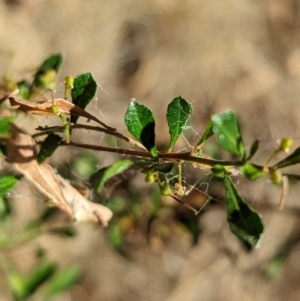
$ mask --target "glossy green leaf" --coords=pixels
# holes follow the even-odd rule
[[[62,138],[59,136],[55,134],[49,134],[46,139],[45,139],[41,145],[40,151],[39,152],[37,156],[37,162],[40,164],[45,161],[48,157],[52,156],[55,151],[59,146],[61,144]]]
[[[102,191],[103,188],[106,181],[115,176],[122,173],[129,168],[135,163],[129,160],[120,160],[115,162],[111,165],[107,167],[103,168],[99,170],[91,176],[89,180],[93,188],[99,192]]]
[[[30,88],[29,95],[30,96],[34,93],[36,89],[53,89],[55,86],[55,79],[61,65],[63,58],[62,54],[58,53],[59,54],[54,54],[47,58],[40,66],[35,74],[33,82]]]
[[[254,180],[264,175],[264,174],[261,169],[259,169],[252,164],[248,162],[249,163],[245,163],[240,169],[240,170],[245,176],[251,180]]]
[[[1,197],[8,193],[14,186],[18,181],[19,180],[15,177],[11,175],[4,175],[0,176],[0,197]]]
[[[273,166],[274,169],[277,169],[300,163],[300,147],[298,147],[295,151],[284,159],[280,161]]]
[[[71,91],[72,100],[73,104],[74,104],[83,109],[85,109],[94,97],[96,95],[97,89],[98,88],[97,83],[93,77],[92,73],[88,72],[86,72],[79,74],[74,80],[73,84],[73,88]],[[71,122],[76,123],[79,117],[77,116],[71,116]]]
[[[66,268],[62,271],[55,275],[48,285],[45,296],[48,298],[60,293],[64,292],[70,289],[80,278],[82,274],[81,270],[78,265],[73,265]]]
[[[181,96],[174,98],[173,100],[168,106],[166,118],[168,123],[169,128],[170,140],[168,151],[171,151],[180,135],[182,134],[183,130],[184,127],[193,110],[192,105],[186,100]]]
[[[5,116],[0,118],[0,135],[4,135],[8,133],[10,129],[10,123],[13,121],[14,117],[12,116]]]
[[[225,175],[224,179],[223,179],[226,192],[227,208],[227,218],[231,232],[236,235],[245,246],[250,250],[254,247],[258,246],[262,238],[264,231],[264,225],[259,214],[240,196],[235,187],[231,179],[228,175]]]
[[[129,106],[125,115],[125,122],[127,126],[128,131],[138,140],[142,143],[151,154],[155,157],[157,156],[157,152],[155,144],[155,120],[152,111],[144,105],[140,104],[133,100],[129,103]]]
[[[237,155],[244,157],[245,154],[243,141],[241,136],[237,118],[233,111],[229,110],[220,114],[212,116],[213,131],[217,141],[223,149]]]

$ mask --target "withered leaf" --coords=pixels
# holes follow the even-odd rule
[[[12,123],[11,126],[11,137],[8,141],[6,151],[8,158],[17,170],[20,172],[42,192],[51,202],[51,204],[62,210],[73,219],[80,221],[97,221],[106,226],[112,216],[112,212],[107,208],[101,205],[95,204],[87,200],[74,188],[65,180],[55,174],[50,166],[46,164],[38,164],[37,159],[37,151],[35,142],[32,137],[24,132]]]
[[[107,129],[113,130],[113,128],[107,125],[94,116],[89,113],[83,109],[66,100],[58,98],[59,99],[50,100],[42,102],[35,102],[24,100],[17,99],[10,95],[9,100],[11,106],[15,107],[19,110],[29,114],[47,116],[56,115],[51,111],[51,107],[54,105],[58,107],[59,109],[58,113],[60,114],[73,115],[83,117],[94,121],[101,125]]]

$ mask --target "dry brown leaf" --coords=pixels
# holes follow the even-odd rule
[[[57,207],[69,215],[72,219],[76,219],[78,221],[97,221],[106,226],[112,216],[112,212],[107,208],[99,204],[95,204],[87,200],[78,192],[67,181],[62,178],[57,176],[49,165],[45,164],[38,164],[36,159],[37,155],[37,151],[35,142],[30,135],[25,133],[12,123],[11,126],[11,137],[7,144],[7,155],[9,160],[13,163],[15,168],[20,172],[42,192],[51,202],[51,204]]]
[[[51,100],[44,102],[35,102],[24,100],[17,99],[11,95],[9,98],[10,104],[12,107],[16,107],[17,109],[26,113],[31,114],[46,116],[56,115],[51,111],[51,107],[56,106],[59,108],[59,114],[73,115],[83,117],[94,121],[106,128],[113,130],[114,128],[108,126],[97,118],[79,107],[66,100],[58,98],[58,99]]]
[[[57,175],[58,180],[61,185],[62,190],[68,203],[71,208],[75,218],[80,221],[93,221],[98,222],[104,226],[107,226],[108,221],[111,219],[113,214],[111,210],[103,205],[94,203],[89,201],[72,186],[68,181],[61,177],[62,176]]]

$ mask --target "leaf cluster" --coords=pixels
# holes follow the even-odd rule
[[[52,127],[38,127],[36,133],[31,135],[35,142],[40,145],[39,151],[34,159],[40,167],[50,158],[58,147],[78,147],[95,151],[126,155],[128,159],[116,160],[111,166],[103,167],[92,174],[89,178],[90,187],[99,192],[105,187],[106,182],[117,175],[132,169],[145,174],[145,180],[156,184],[159,188],[162,197],[169,196],[197,214],[202,208],[194,208],[184,203],[182,199],[186,189],[183,184],[181,166],[184,163],[200,169],[206,168],[214,177],[220,180],[224,188],[226,199],[227,222],[231,231],[249,250],[259,245],[264,233],[264,225],[260,215],[239,193],[232,178],[240,173],[252,181],[262,177],[267,177],[275,184],[282,186],[283,192],[279,206],[282,210],[285,193],[290,179],[299,179],[300,176],[284,173],[280,169],[300,163],[300,148],[276,163],[272,163],[276,158],[278,154],[288,152],[293,140],[286,138],[281,139],[278,146],[266,161],[264,165],[259,165],[253,162],[253,157],[259,149],[259,141],[253,141],[250,151],[246,150],[236,114],[231,110],[214,115],[204,129],[200,138],[189,151],[179,152],[173,151],[177,141],[184,131],[193,111],[192,104],[182,96],[175,97],[167,107],[166,120],[169,130],[169,142],[166,149],[158,149],[155,138],[156,125],[155,118],[151,109],[133,99],[129,104],[124,118],[128,131],[134,138],[122,134],[115,128],[105,123],[93,114],[87,112],[86,108],[97,93],[97,84],[91,73],[87,72],[79,74],[74,79],[70,76],[66,77],[64,98],[52,99],[43,102],[33,99],[37,92],[53,86],[54,78],[58,71],[62,59],[61,55],[56,54],[45,60],[35,75],[32,84],[26,89],[18,84],[23,99],[18,99],[13,95],[7,95],[11,106],[4,109],[12,113],[0,119],[1,149],[14,165],[18,158],[12,158],[7,152],[7,146],[12,135],[11,126],[15,112],[10,111],[12,107],[27,114],[34,114],[60,117],[62,124]],[[98,131],[130,145],[124,148],[118,147],[110,147],[93,143],[83,144],[72,140],[73,131]],[[219,160],[202,154],[202,149],[209,138],[214,138],[221,150],[231,153],[232,160]],[[12,189],[12,179],[10,175],[0,177],[0,183],[6,183],[3,187],[3,195]],[[177,182],[171,186],[165,179],[174,170],[178,171]],[[96,125],[78,123],[81,118],[92,120]],[[64,181],[59,179],[58,184],[64,186]],[[67,99],[71,90],[71,103]],[[54,205],[61,202],[54,198]],[[21,171],[24,175],[28,177],[27,173]]]

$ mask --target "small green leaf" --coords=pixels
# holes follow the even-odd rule
[[[0,220],[5,218],[9,215],[11,211],[9,202],[8,202],[7,198],[0,197]]]
[[[231,232],[237,236],[246,247],[250,250],[254,247],[258,246],[262,238],[264,231],[264,225],[259,214],[239,195],[231,179],[228,175],[225,175],[224,180],[223,179],[226,192],[227,206],[227,218]]]
[[[12,116],[3,116],[5,117],[1,117],[0,122],[0,135],[4,135],[8,133],[10,129],[10,124],[13,120],[15,118]]]
[[[55,134],[49,134],[46,139],[45,139],[41,145],[40,151],[39,152],[37,156],[37,162],[40,164],[45,161],[48,157],[52,156],[55,151],[59,146],[61,144],[62,138],[59,136]]]
[[[73,104],[83,109],[85,109],[94,97],[96,95],[97,89],[98,88],[97,83],[93,77],[92,73],[88,72],[86,72],[79,74],[74,80],[73,84],[73,88],[71,91],[71,95]],[[71,116],[71,122],[76,123],[79,117],[77,116]]]
[[[246,160],[248,161],[252,159],[252,158],[255,154],[257,151],[259,147],[259,142],[260,141],[256,140],[252,143],[249,154]]]
[[[47,58],[38,69],[34,77],[34,79],[29,91],[29,96],[33,95],[36,89],[53,89],[55,86],[55,79],[61,65],[63,58],[62,54],[58,53],[59,54],[54,54]]]
[[[240,169],[240,170],[248,179],[253,180],[254,180],[264,175],[264,174],[261,169],[259,169],[252,164],[248,162],[247,161]]]
[[[82,274],[81,270],[78,265],[73,265],[66,268],[62,271],[55,275],[51,281],[48,285],[45,296],[48,298],[68,290],[72,286],[79,280]]]
[[[77,156],[71,162],[71,167],[72,173],[75,173],[78,177],[83,178],[85,179],[90,177],[91,175],[97,171],[97,167],[98,161],[96,156],[94,153],[87,151],[84,152]]]
[[[196,144],[195,149],[195,155],[198,156],[201,154],[201,148],[206,140],[213,135],[213,124],[211,120],[207,125],[204,132],[201,137],[198,143]]]
[[[10,272],[8,276],[8,284],[10,289],[14,296],[14,299],[17,301],[21,301],[26,299],[25,294],[26,296],[26,278],[21,275],[20,273],[13,271],[14,272]]]
[[[215,165],[211,168],[211,170],[212,172],[215,177],[219,178],[224,179],[225,175],[229,174],[229,173],[224,166],[217,164]]]
[[[14,186],[18,181],[19,180],[15,177],[11,175],[4,175],[0,176],[0,197],[1,197],[8,193]]]
[[[107,167],[103,168],[99,170],[91,176],[89,180],[93,188],[99,192],[101,192],[107,180],[123,172],[131,167],[134,163],[134,162],[127,160],[120,160],[115,162],[111,165]]]
[[[145,106],[136,102],[136,101],[132,100],[129,105],[129,106],[125,115],[125,122],[127,126],[128,131],[138,140],[143,144],[153,157],[157,157],[157,152],[155,144],[155,120],[153,114],[151,110]]]
[[[273,166],[274,169],[277,169],[300,163],[300,147],[298,147],[295,151],[284,159],[280,161]]]
[[[185,125],[193,110],[192,105],[186,100],[181,96],[174,98],[173,100],[168,106],[166,118],[168,123],[169,128],[170,140],[168,151],[171,151],[182,132]]]
[[[26,281],[24,291],[24,299],[32,294],[37,290],[39,286],[49,279],[54,273],[56,269],[56,264],[52,262],[42,262],[26,279]]]
[[[244,157],[245,154],[243,141],[241,136],[237,118],[233,111],[229,110],[220,114],[212,116],[213,130],[215,136],[217,141],[223,149],[237,155]]]
[[[26,99],[25,100],[29,98],[30,83],[28,81],[24,80],[20,81],[17,84],[19,92],[18,94],[20,95],[22,99]]]

